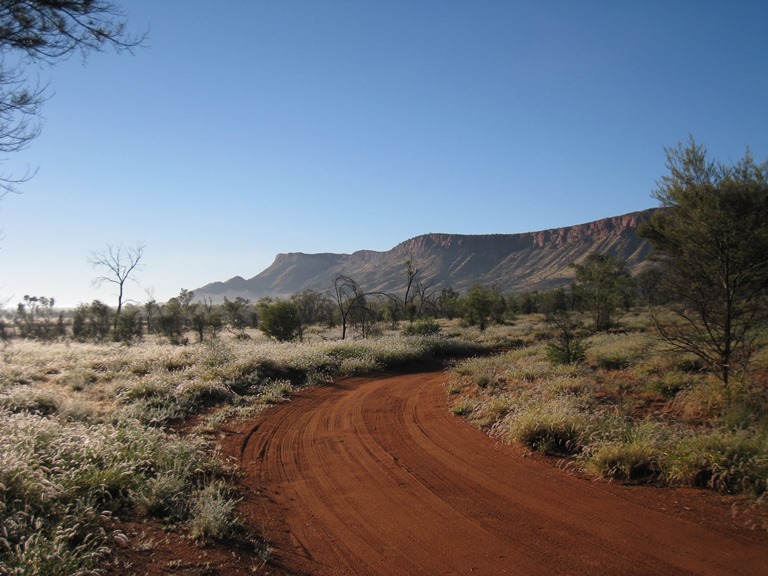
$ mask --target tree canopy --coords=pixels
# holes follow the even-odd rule
[[[670,317],[658,317],[657,326],[662,337],[677,349],[694,354],[715,371],[726,385],[735,369],[744,369],[759,344],[758,338],[768,323],[766,300],[768,285],[768,163],[757,164],[749,152],[734,165],[720,164],[709,159],[705,148],[691,139],[688,144],[666,150],[669,173],[660,180],[654,195],[663,208],[639,231],[653,246],[653,257],[662,267],[662,287],[669,299]]]
[[[28,65],[40,63],[54,64],[78,52],[84,59],[92,52],[109,48],[118,51],[128,50],[141,44],[144,39],[144,34],[132,35],[127,32],[125,14],[116,3],[105,0],[0,0],[0,152],[7,153],[21,151],[40,134],[39,114],[45,99],[45,87],[30,82],[27,75]],[[28,179],[28,175],[17,177],[0,175],[0,191],[6,192],[15,190],[15,185]]]

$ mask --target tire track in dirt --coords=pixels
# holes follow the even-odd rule
[[[715,494],[700,503],[699,491],[676,491],[593,482],[567,474],[536,458],[523,458],[514,450],[499,444],[448,413],[443,371],[375,378],[352,378],[302,392],[290,402],[277,407],[224,444],[225,451],[240,459],[247,494],[242,509],[256,528],[264,529],[274,548],[274,569],[286,574],[339,575],[430,575],[434,574],[599,575],[750,575],[765,574],[768,566],[768,533],[744,530],[733,524],[721,506],[709,505]],[[703,513],[719,516],[701,525],[686,505],[703,507]]]

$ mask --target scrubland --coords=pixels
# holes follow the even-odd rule
[[[254,330],[247,339],[224,336],[199,344],[177,346],[150,339],[135,345],[11,340],[0,353],[0,574],[72,575],[105,573],[116,562],[113,550],[129,544],[117,518],[148,519],[180,532],[202,545],[222,540],[239,542],[267,560],[270,547],[260,535],[251,533],[236,515],[237,492],[232,488],[236,467],[217,456],[217,434],[224,422],[250,416],[287,399],[297,387],[322,384],[342,375],[377,372],[429,360],[451,359],[447,387],[453,412],[503,441],[556,457],[559,465],[582,474],[628,482],[696,486],[746,496],[758,507],[768,498],[768,380],[765,353],[754,360],[752,370],[731,384],[729,392],[692,357],[666,351],[642,314],[629,314],[620,321],[621,329],[597,334],[580,333],[584,361],[561,365],[551,359],[552,328],[541,315],[530,314],[481,330],[441,320],[441,332],[432,336],[408,336],[392,330],[376,338],[339,341],[330,332],[310,331],[302,343],[276,343]]]
[[[202,344],[178,346],[151,341],[133,345],[10,340],[1,351],[0,378],[0,574],[62,576],[103,573],[113,561],[112,550],[129,543],[116,518],[153,519],[182,532],[202,545],[224,539],[236,539],[265,557],[269,549],[258,535],[249,533],[235,515],[236,494],[230,486],[235,467],[216,456],[216,432],[224,421],[255,414],[269,405],[285,400],[296,386],[320,384],[342,375],[378,371],[422,360],[479,351],[480,345],[455,338],[385,336],[375,340],[333,341],[320,334],[301,344],[271,342],[255,331],[249,339],[222,337]]]
[[[453,365],[448,386],[454,412],[502,441],[520,445],[523,449],[558,457],[560,466],[592,476],[631,482],[706,487],[728,494],[746,495],[758,505],[766,500],[768,487],[768,393],[765,354],[754,359],[751,372],[743,374],[728,386],[706,371],[696,357],[672,351],[656,338],[646,317],[631,314],[622,319],[622,330],[583,336],[584,361],[562,365],[551,361],[551,330],[540,315],[520,318],[509,327],[509,337],[519,345],[501,354],[464,360]]]

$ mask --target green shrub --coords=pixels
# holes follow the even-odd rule
[[[24,412],[35,413],[41,415],[49,415],[54,414],[58,411],[61,404],[61,398],[47,391],[31,388],[17,386],[0,395],[0,408],[4,408],[12,412]]]
[[[290,381],[286,380],[276,380],[266,382],[258,398],[265,404],[276,404],[288,398],[293,387]]]
[[[233,392],[226,384],[219,382],[204,381],[196,378],[195,380],[184,382],[177,386],[174,392],[177,400],[182,406],[188,405],[194,408],[198,408],[206,406],[218,405],[232,402],[235,396]]]
[[[89,424],[67,421],[26,412],[12,413],[0,409],[0,570],[2,574],[49,574],[57,576],[92,573],[109,552],[106,528],[110,511],[129,510],[143,508],[164,519],[174,520],[178,511],[190,510],[193,489],[219,473],[221,464],[205,452],[202,443],[189,438],[182,440],[139,424],[136,420],[121,419],[113,423]]]
[[[408,324],[402,331],[403,335],[408,336],[433,336],[437,334],[441,331],[440,325],[432,318],[423,318],[411,324]]]
[[[645,386],[650,391],[656,392],[660,394],[665,398],[670,399],[675,397],[678,393],[694,384],[694,382],[690,375],[679,372],[669,372],[663,374],[656,378],[651,379]]]
[[[467,400],[462,400],[453,405],[451,411],[454,415],[464,417],[469,416],[473,411],[476,405],[476,402]]]
[[[556,364],[576,364],[585,362],[587,346],[581,339],[560,339],[547,343],[547,358],[552,362]]]

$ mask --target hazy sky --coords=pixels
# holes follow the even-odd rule
[[[721,161],[736,162],[749,147],[758,161],[768,158],[768,1],[606,1],[420,0],[279,1],[125,0],[131,28],[150,31],[147,47],[122,55],[107,53],[33,71],[42,83],[50,83],[50,100],[44,105],[44,133],[24,152],[3,159],[0,172],[17,174],[30,167],[39,169],[34,179],[0,201],[0,298],[12,309],[26,294],[53,297],[66,307],[100,298],[114,306],[114,290],[90,285],[97,273],[88,263],[88,255],[111,245],[146,243],[144,265],[126,296],[142,303],[150,290],[162,302],[180,291],[238,275],[249,278],[267,268],[279,252],[351,252],[362,249],[385,251],[409,238],[429,232],[473,234],[524,232],[577,224],[655,206],[650,194],[665,171],[664,149],[693,136]]]

